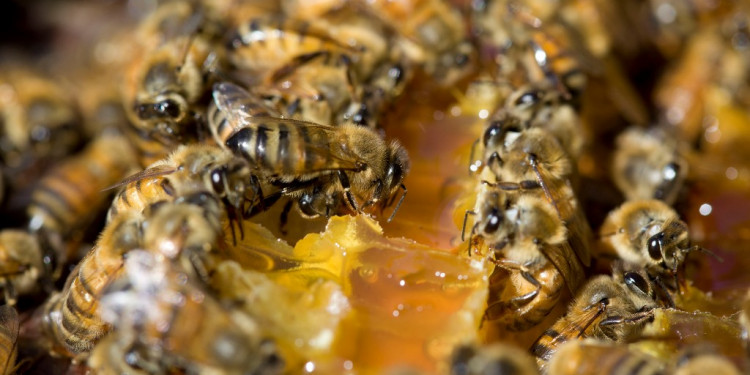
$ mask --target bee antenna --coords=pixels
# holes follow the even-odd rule
[[[724,261],[722,257],[719,256],[715,253],[705,248],[698,245],[696,245],[686,249],[681,249],[683,252],[688,253],[694,251],[698,251],[706,254],[711,256],[720,262]]]
[[[476,212],[469,210],[468,209],[465,213],[462,227],[461,238],[462,241],[465,241],[465,231],[466,225],[468,218],[469,215],[476,215]]]
[[[403,191],[403,193],[400,198],[392,213],[388,219],[387,222],[391,222],[396,213],[399,209],[407,193],[407,189],[403,183],[399,185],[401,186],[400,187]]]

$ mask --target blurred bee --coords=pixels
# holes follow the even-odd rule
[[[730,359],[721,355],[710,349],[710,344],[704,343],[681,351],[675,358],[670,367],[670,373],[677,375],[699,375],[708,373],[720,375],[741,375],[740,371]]]
[[[677,142],[658,128],[646,130],[632,127],[617,138],[617,148],[614,154],[612,176],[616,185],[624,194],[628,200],[658,199],[670,205],[674,203],[687,175],[687,163],[680,155],[677,149]]]
[[[30,232],[45,237],[44,243],[50,246],[56,263],[60,266],[74,256],[75,245],[81,240],[85,229],[106,204],[108,196],[101,191],[121,180],[136,163],[128,142],[118,134],[106,134],[99,137],[90,144],[80,154],[65,160],[44,176],[32,192],[32,200],[27,209]]]
[[[590,339],[570,341],[561,345],[549,361],[548,368],[548,373],[556,375],[615,374],[628,374],[659,375],[665,373],[666,365],[663,361],[651,356],[629,348],[623,345],[614,345],[608,342]]]
[[[512,272],[510,281],[505,287],[498,300],[489,304],[482,319],[491,321],[498,320],[506,324],[511,330],[525,330],[532,327],[544,319],[557,304],[564,284],[574,294],[583,282],[585,273],[567,239],[565,226],[553,209],[543,198],[531,195],[522,195],[512,198],[502,190],[485,182],[477,198],[477,206],[474,211],[467,212],[467,216],[476,212],[476,220],[471,232],[472,237],[476,234],[482,237],[494,252],[495,262],[498,266]],[[533,290],[529,291],[529,286],[534,286]]]
[[[126,186],[115,196],[108,213],[108,223],[124,212],[134,212],[141,213],[151,204],[164,200],[170,201],[197,191],[208,191],[217,196],[224,204],[231,220],[238,220],[248,192],[252,190],[258,194],[257,181],[251,173],[246,161],[233,155],[232,153],[212,145],[181,146],[168,157],[155,163],[143,171],[126,179],[121,183]]]
[[[335,206],[327,205],[324,211],[313,212],[316,216],[339,213],[347,202],[354,211],[360,211],[367,207],[378,205],[383,209],[394,202],[398,188],[405,190],[395,210],[397,210],[406,193],[406,188],[402,182],[409,168],[409,161],[405,150],[395,140],[388,144],[372,129],[351,125],[332,127],[288,119],[259,116],[253,115],[258,102],[252,95],[234,84],[223,83],[215,85],[213,107],[209,111],[209,125],[217,143],[246,159],[286,195],[302,199],[306,198],[337,202]],[[345,195],[346,202],[330,197]],[[359,205],[356,199],[365,200]]]
[[[3,367],[0,374],[7,375],[14,374],[17,369],[16,363],[17,351],[17,342],[19,331],[19,317],[15,308],[9,305],[2,305],[0,309],[0,361]]]
[[[250,317],[234,310],[227,310],[205,290],[198,285],[175,264],[146,251],[135,250],[128,254],[123,277],[111,287],[102,299],[102,316],[118,328],[118,332],[131,333],[149,351],[161,353],[160,361],[170,367],[184,368],[191,372],[213,371],[225,374],[238,374],[257,373],[270,374],[281,373],[284,364],[271,341],[262,339],[259,327]]]
[[[251,19],[243,23],[235,30],[228,43],[228,49],[227,58],[230,64],[239,70],[243,70],[253,75],[255,83],[267,84],[273,77],[293,69],[297,66],[303,64],[309,59],[323,53],[351,55],[358,53],[358,48],[350,46],[341,42],[330,34],[326,28],[320,27],[317,23],[297,20],[281,16],[265,16]]]
[[[438,0],[413,0],[396,2],[384,0],[374,0],[365,2],[366,9],[393,29],[400,36],[398,46],[411,61],[421,64],[424,70],[441,85],[450,85],[467,76],[474,68],[474,63],[476,59],[474,47],[468,40],[465,25],[459,10],[453,7],[448,1]]]
[[[361,85],[355,82],[351,70],[352,64],[348,55],[332,53],[325,51],[302,56],[304,61],[296,60],[299,64],[295,66],[286,66],[290,69],[276,71],[270,79],[269,85],[256,87],[254,91],[262,96],[279,108],[283,116],[323,124],[337,124],[337,118],[347,105],[357,100]]]
[[[104,290],[123,270],[123,254],[142,245],[141,223],[142,217],[134,212],[125,212],[115,218],[105,227],[96,244],[71,273],[62,292],[51,296],[44,308],[43,326],[46,334],[52,341],[52,350],[60,355],[73,356],[82,353],[88,353],[99,339],[109,331],[109,325],[101,319],[98,312],[100,300]]]
[[[17,296],[32,293],[38,291],[40,286],[38,280],[49,274],[52,267],[51,260],[47,258],[37,237],[23,230],[5,229],[0,232],[0,278],[6,304],[15,305]]]
[[[125,109],[131,124],[129,131],[130,136],[140,153],[144,166],[165,156],[179,144],[188,142],[197,138],[200,113],[195,106],[211,85],[203,69],[209,58],[210,48],[208,41],[200,35],[193,35],[169,40],[157,49],[149,52],[143,57],[135,60],[126,73],[122,91]]]
[[[615,271],[614,276],[601,275],[592,278],[580,291],[566,314],[539,337],[531,349],[532,353],[537,357],[537,363],[543,368],[564,342],[590,337],[603,340],[622,343],[638,334],[646,322],[653,319],[653,309],[658,306],[653,297],[654,293],[651,284],[641,273],[629,271],[622,274]]]
[[[101,298],[106,288],[121,275],[124,259],[132,249],[141,248],[163,257],[176,260],[190,266],[196,275],[206,278],[205,254],[213,248],[223,230],[220,222],[221,206],[217,198],[206,192],[198,192],[178,198],[174,203],[158,203],[149,207],[145,214],[133,211],[122,212],[107,225],[96,245],[70,274],[63,292],[52,297],[46,306],[44,324],[48,334],[60,348],[53,348],[62,354],[76,354],[89,352],[100,338],[110,330],[110,326],[103,320],[98,310]]]
[[[451,358],[451,375],[474,375],[497,374],[534,375],[539,373],[532,357],[526,352],[516,347],[505,344],[496,343],[488,346],[477,347],[470,345],[461,345],[454,349]]]
[[[703,251],[699,246],[691,246],[687,225],[670,206],[661,201],[655,200],[639,200],[626,202],[608,215],[600,230],[600,237],[607,251],[615,254],[626,263],[647,269],[650,276],[659,278],[663,282],[663,277],[670,276],[676,279],[678,270],[681,266],[689,252],[697,250]],[[673,287],[680,287],[678,283]]]
[[[0,163],[3,167],[3,172],[10,199],[6,202],[12,206],[19,205],[25,207],[26,201],[15,196],[14,192],[22,193],[51,163],[78,149],[85,139],[81,130],[79,114],[69,96],[62,87],[52,80],[35,71],[15,66],[5,66],[0,76]]]

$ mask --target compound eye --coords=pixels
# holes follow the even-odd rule
[[[502,121],[492,121],[486,129],[483,136],[483,143],[486,147],[489,142],[497,137],[501,130],[502,126]]]
[[[627,286],[631,289],[639,292],[643,294],[648,294],[649,290],[650,290],[649,285],[645,279],[639,274],[635,272],[626,272],[624,276],[624,280]]]
[[[222,195],[224,192],[224,175],[221,170],[217,169],[212,171],[210,175],[211,182],[213,190],[219,195]]]
[[[499,212],[497,208],[493,208],[489,214],[487,222],[484,228],[484,232],[489,234],[494,233],[498,230],[503,220],[503,216]]]
[[[173,118],[179,117],[180,113],[180,108],[178,104],[174,101],[169,99],[159,102],[154,105],[154,110],[158,113],[163,116],[167,116]]]
[[[662,232],[651,237],[648,241],[648,252],[650,257],[654,260],[659,261],[663,260],[662,251],[662,240],[664,235]]]

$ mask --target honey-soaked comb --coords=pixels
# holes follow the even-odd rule
[[[225,297],[244,298],[249,305],[246,309],[270,320],[267,329],[298,356],[297,363],[308,369],[317,367],[320,372],[351,370],[360,373],[379,373],[393,366],[406,364],[431,372],[442,369],[453,347],[459,342],[475,339],[479,320],[483,312],[487,293],[487,269],[484,262],[457,257],[449,251],[438,250],[403,239],[386,238],[378,224],[367,216],[332,217],[323,233],[305,236],[293,248],[280,241],[275,241],[269,233],[253,223],[244,225],[246,239],[255,238],[231,247],[227,254],[238,262],[227,261],[219,265],[215,285]]]

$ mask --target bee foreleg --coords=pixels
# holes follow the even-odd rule
[[[292,200],[288,200],[286,204],[284,206],[280,215],[280,220],[279,229],[282,234],[285,235],[287,234],[286,227],[286,225],[288,221],[288,216],[290,211],[292,207],[293,202]]]

